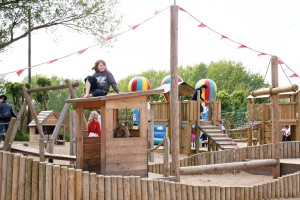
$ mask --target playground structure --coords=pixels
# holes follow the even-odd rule
[[[43,133],[44,131],[45,136],[44,140],[48,142],[50,138],[50,134],[53,133],[54,130],[59,118],[57,116],[54,112],[55,111],[49,110],[51,111],[41,111],[37,116],[38,120],[42,127]],[[29,126],[29,132],[30,136],[29,141],[30,144],[38,144],[40,138],[37,131],[37,126],[34,120],[33,120],[29,123],[28,128]],[[64,124],[60,125],[63,127],[63,135],[60,135],[63,137],[58,138],[59,140],[60,141],[64,143],[65,141],[65,128]],[[57,139],[56,142],[57,144]]]
[[[200,101],[186,100],[182,101],[179,101],[179,113],[180,141],[179,139],[180,147],[180,154],[190,155],[193,153],[199,153],[200,144],[199,143],[200,134],[200,130],[208,135],[208,150],[218,150],[230,148],[236,148],[235,143],[223,133],[220,126],[221,112],[221,103],[216,101],[205,102],[209,106],[208,113],[208,119],[204,121],[200,120]],[[168,127],[172,126],[172,123],[170,119],[170,102],[154,102],[152,97],[150,99],[150,107],[153,113],[153,118],[154,124],[159,125],[164,125]],[[194,90],[191,86],[184,82],[178,82],[178,92],[179,96],[191,96],[194,94]],[[195,150],[192,150],[191,145],[191,133],[193,124],[195,125],[197,134],[196,135],[195,146]],[[170,89],[170,84],[164,84],[159,88],[164,88],[164,95],[169,97]],[[171,138],[170,129],[168,129],[167,134],[168,137]],[[170,141],[172,144],[172,139]]]
[[[148,167],[148,145],[147,130],[148,122],[147,99],[148,95],[158,94],[162,92],[162,89],[144,91],[124,93],[116,95],[112,95],[88,98],[69,99],[66,102],[75,104],[76,108],[76,168],[90,171],[100,173],[104,175],[110,175],[117,174],[126,176],[127,175],[134,175],[144,177],[148,177],[147,165]],[[140,115],[139,130],[129,130],[124,126],[124,131],[130,132],[130,137],[120,138],[115,138],[117,127],[119,127],[119,112],[128,109],[139,109]],[[102,118],[101,124],[102,136],[100,137],[88,137],[84,136],[84,130],[82,120],[82,115],[85,109],[94,110],[101,110]]]
[[[291,141],[299,141],[300,139],[300,107],[299,102],[300,104],[300,93],[297,86],[293,84],[293,91],[289,92],[281,92],[277,95],[279,95],[279,124],[282,129],[285,125],[289,125],[291,130]],[[248,123],[250,124],[253,122],[259,123],[258,130],[258,144],[267,144],[272,143],[272,131],[271,129],[272,125],[271,114],[270,103],[262,104],[255,104],[255,98],[269,98],[269,95],[261,95],[254,97],[249,95],[248,108],[248,119],[249,119]],[[251,137],[252,139],[251,131],[249,131],[249,141]]]
[[[181,174],[190,174],[211,173],[211,168],[216,172],[222,172],[222,170],[232,171],[253,168],[257,168],[263,166],[271,166],[276,169],[273,173],[274,181],[252,186],[223,187],[213,186],[195,186],[167,181],[159,180],[151,180],[133,176],[105,176],[94,173],[84,172],[80,169],[76,169],[57,166],[43,162],[36,162],[29,158],[23,157],[19,155],[0,151],[0,171],[2,179],[0,180],[1,190],[1,199],[16,199],[16,195],[24,196],[28,199],[53,199],[51,198],[74,199],[78,198],[89,199],[155,199],[202,199],[256,199],[300,197],[300,175],[299,171],[287,176],[279,177],[279,160],[280,158],[279,149],[286,146],[287,154],[292,156],[289,158],[299,158],[299,142],[279,144],[278,129],[277,110],[275,106],[277,102],[276,95],[272,95],[273,100],[272,107],[272,130],[273,134],[272,145],[267,145],[267,152],[261,145],[256,149],[249,147],[244,150],[236,149],[214,152],[209,152],[195,155],[193,160],[187,159],[179,163],[191,162],[197,164],[205,160],[207,164],[211,165],[188,167],[182,164],[178,165],[176,158],[179,160],[178,151],[175,144],[180,141],[173,139],[179,136],[174,129],[179,124],[176,118],[178,113],[174,112],[180,104],[176,104],[170,103],[170,117],[172,144],[172,173],[176,167]],[[66,102],[75,102],[82,106],[84,105],[88,108],[108,108],[104,113],[105,126],[104,131],[110,139],[113,134],[113,128],[117,123],[117,112],[113,110],[115,109],[132,107],[132,102],[127,101],[126,93],[124,103],[120,97],[122,95],[112,95],[111,97],[81,100],[79,99],[69,100]],[[82,115],[83,107],[79,106],[76,110],[77,137],[82,135],[83,129]],[[81,137],[77,139],[77,152],[81,153],[84,145]],[[177,6],[172,6],[172,25],[176,19]],[[145,116],[144,100],[141,104],[141,109],[142,116]],[[215,162],[220,162],[223,160],[229,163],[217,165],[214,169]],[[171,95],[171,99],[177,99],[177,93]],[[262,160],[246,161],[244,159],[264,159]],[[141,129],[145,130],[145,117]],[[101,145],[106,141],[106,137],[101,141]],[[107,154],[101,150],[101,156]],[[253,157],[246,157],[246,152]],[[171,65],[175,63],[175,67],[177,63],[171,60]],[[212,121],[217,119],[213,114]],[[110,104],[118,101],[118,105]],[[82,153],[79,160],[82,163]],[[172,33],[178,30],[173,28]],[[176,54],[176,51],[172,51],[171,54]],[[258,157],[257,151],[261,152]],[[277,62],[277,58],[272,65]],[[275,89],[278,85],[274,84]],[[182,105],[180,109],[185,108]],[[139,132],[141,137],[143,133]],[[103,168],[101,164],[101,173]],[[199,116],[196,119],[198,122]]]

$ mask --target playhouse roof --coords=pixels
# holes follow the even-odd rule
[[[195,90],[194,88],[185,82],[178,82],[178,95],[181,96],[186,96],[193,95]],[[162,93],[166,93],[170,92],[170,84],[168,83],[169,84],[164,84],[159,87],[160,89],[164,89],[164,92]]]
[[[58,118],[56,114],[55,114],[53,110],[50,110],[46,111],[42,111],[37,115],[38,121],[40,124],[45,125],[55,126],[57,122]],[[28,126],[30,127],[31,126],[36,126],[36,124],[34,120],[32,120],[29,124]]]

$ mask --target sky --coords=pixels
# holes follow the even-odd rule
[[[252,73],[259,73],[266,77],[266,81],[270,83],[271,79],[269,63],[272,54],[278,56],[283,63],[279,68],[279,86],[286,86],[291,84],[299,84],[300,77],[287,78],[295,73],[300,76],[300,21],[300,0],[290,0],[206,0],[127,0],[121,2],[117,9],[123,16],[122,24],[115,35],[121,33],[111,47],[101,47],[100,45],[90,48],[79,56],[76,52],[99,43],[93,37],[60,30],[54,33],[42,31],[32,32],[32,65],[43,63],[75,53],[75,54],[59,60],[50,64],[44,64],[31,69],[32,76],[40,74],[50,77],[54,75],[66,79],[74,79],[83,80],[88,75],[93,73],[92,68],[96,60],[101,59],[105,60],[108,68],[113,74],[117,82],[131,74],[137,74],[147,70],[170,70],[170,10],[169,6],[176,4],[183,9],[178,12],[178,65],[184,67],[204,63],[208,65],[212,62],[217,62],[221,60],[240,62]],[[0,54],[0,75],[27,67],[27,39],[23,39],[13,44],[6,52]],[[15,72],[5,75],[6,80],[20,82],[29,74],[27,69],[19,77]],[[140,24],[136,29],[123,32],[131,26]],[[270,55],[258,56],[259,51]],[[154,12],[165,10],[155,16]],[[247,48],[237,48],[244,44]],[[202,23],[207,27],[198,27]],[[222,34],[228,38],[221,39]],[[149,21],[143,22],[151,17]]]

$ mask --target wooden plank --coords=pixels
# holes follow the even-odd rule
[[[9,153],[7,157],[7,167],[6,178],[7,176],[6,181],[6,193],[5,198],[6,200],[10,200],[12,197],[12,187],[13,171],[13,162],[14,154],[10,153]]]
[[[82,194],[83,200],[89,200],[89,185],[90,187],[89,182],[89,172],[85,171],[83,171],[82,176]]]
[[[88,199],[92,200],[96,200],[97,198],[97,174],[95,173],[90,173],[90,198]],[[71,197],[70,199],[72,199]]]
[[[112,196],[111,194],[112,198],[113,199],[118,199],[118,177],[116,176],[112,176],[111,184],[112,186]]]
[[[110,138],[106,140],[106,146],[108,147],[123,146],[127,147],[134,146],[147,146],[147,137],[132,137],[128,138]]]
[[[135,153],[137,154],[132,154],[126,155],[126,157],[123,155],[113,155],[107,156],[107,163],[110,164],[120,163],[131,162],[147,162],[147,154],[143,153],[145,154]]]
[[[68,186],[67,188],[68,181],[67,168],[66,166],[62,166],[61,169],[61,200],[68,200],[68,192],[67,190]]]
[[[80,169],[76,169],[75,172],[75,196],[76,200],[81,200],[82,198],[82,170]]]
[[[123,177],[121,176],[117,176],[117,199],[119,200],[123,200],[123,186],[124,188],[123,183]]]
[[[148,153],[147,149],[147,146],[135,146],[134,148],[130,148],[123,146],[119,146],[111,147],[113,146],[108,146],[106,149],[106,154],[107,156],[112,155],[126,155],[135,154],[137,152],[146,154]]]
[[[21,155],[20,160],[19,174],[18,187],[18,200],[23,200],[25,195],[25,174],[26,158],[28,157],[22,156]],[[35,173],[38,173],[38,169],[37,172]]]
[[[2,164],[2,175],[1,180],[2,178],[2,182],[1,187],[2,185],[1,192],[1,200],[5,200],[6,194],[6,184],[7,178],[6,173],[7,175],[7,170],[8,154],[10,153],[6,152],[3,152],[2,159],[2,163],[0,163],[1,166]]]
[[[46,163],[44,162],[40,162],[39,165],[39,199],[45,199],[45,190],[46,176],[45,178],[46,174]]]
[[[19,174],[20,160],[20,156],[22,155],[18,154],[14,154],[13,163],[13,169],[12,186],[12,194],[11,198],[12,200],[16,200],[17,199],[18,189],[18,180]]]
[[[124,200],[130,200],[130,181],[128,176],[124,176],[123,179],[123,193],[124,191],[123,196]]]
[[[141,186],[142,196],[142,200],[148,200],[148,180],[146,178],[142,178],[141,181]]]
[[[61,194],[60,189],[61,181],[60,170],[60,166],[58,165],[54,165],[53,168],[53,180],[52,184],[53,192],[52,197],[53,195],[53,200],[60,200],[60,192]]]
[[[46,163],[46,171],[45,188],[45,199],[48,200],[52,200],[53,198],[53,165],[52,163],[48,163],[47,165]],[[31,177],[30,178],[31,180]]]
[[[121,172],[128,171],[143,170],[147,169],[147,162],[137,162],[133,163],[129,162],[127,163],[121,163],[111,164],[107,164],[107,168],[106,170],[108,173],[113,172],[117,172],[117,171]]]
[[[25,200],[29,200],[31,199],[32,187],[32,168],[33,158],[26,158],[25,165],[25,194],[24,198]]]

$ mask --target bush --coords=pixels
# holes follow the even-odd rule
[[[17,133],[15,137],[14,141],[29,141],[29,134],[27,133],[18,133],[20,134]]]

